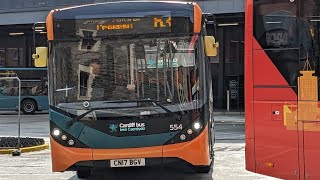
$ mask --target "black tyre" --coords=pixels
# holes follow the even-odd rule
[[[25,114],[34,114],[37,109],[37,105],[35,101],[31,99],[26,99],[22,101],[21,106],[21,111]]]
[[[78,170],[77,173],[78,178],[83,179],[83,178],[87,178],[91,176],[91,170],[89,169],[87,170]]]
[[[209,166],[199,166],[195,167],[195,171],[198,173],[209,173],[211,171],[213,164],[213,159],[211,163]]]

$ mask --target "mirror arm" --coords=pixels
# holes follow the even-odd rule
[[[37,24],[45,24],[45,22],[35,22],[33,25],[32,29],[33,31],[33,42],[34,54],[32,54],[32,58],[34,59],[38,59],[39,57],[39,56],[36,51],[36,36],[35,29]]]
[[[39,55],[35,53],[36,54],[32,54],[32,58],[34,59],[38,59],[39,57]]]

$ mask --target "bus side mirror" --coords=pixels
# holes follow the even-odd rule
[[[34,62],[36,68],[37,67],[47,67],[47,47],[37,47],[36,50],[36,54],[33,54],[32,57],[34,59],[35,63]]]
[[[214,57],[217,56],[218,49],[219,45],[220,44],[216,42],[214,37],[212,36],[205,36],[205,51],[206,55],[210,57]]]

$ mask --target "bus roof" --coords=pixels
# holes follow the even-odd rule
[[[74,19],[78,16],[85,16],[94,18],[103,16],[107,17],[111,14],[120,14],[151,12],[162,12],[166,11],[171,13],[171,17],[189,17],[192,22],[194,26],[194,33],[198,33],[201,31],[202,17],[202,12],[200,8],[196,3],[190,2],[166,1],[119,1],[117,2],[110,2],[91,4],[84,5],[52,10],[49,14],[47,18],[47,22],[48,40],[53,40],[54,38],[53,28],[54,20],[67,20]]]

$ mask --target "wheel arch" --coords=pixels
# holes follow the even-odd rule
[[[22,105],[23,102],[27,100],[30,100],[35,102],[36,107],[36,111],[38,111],[38,104],[37,100],[31,97],[23,97],[25,98],[21,98],[20,104]]]

